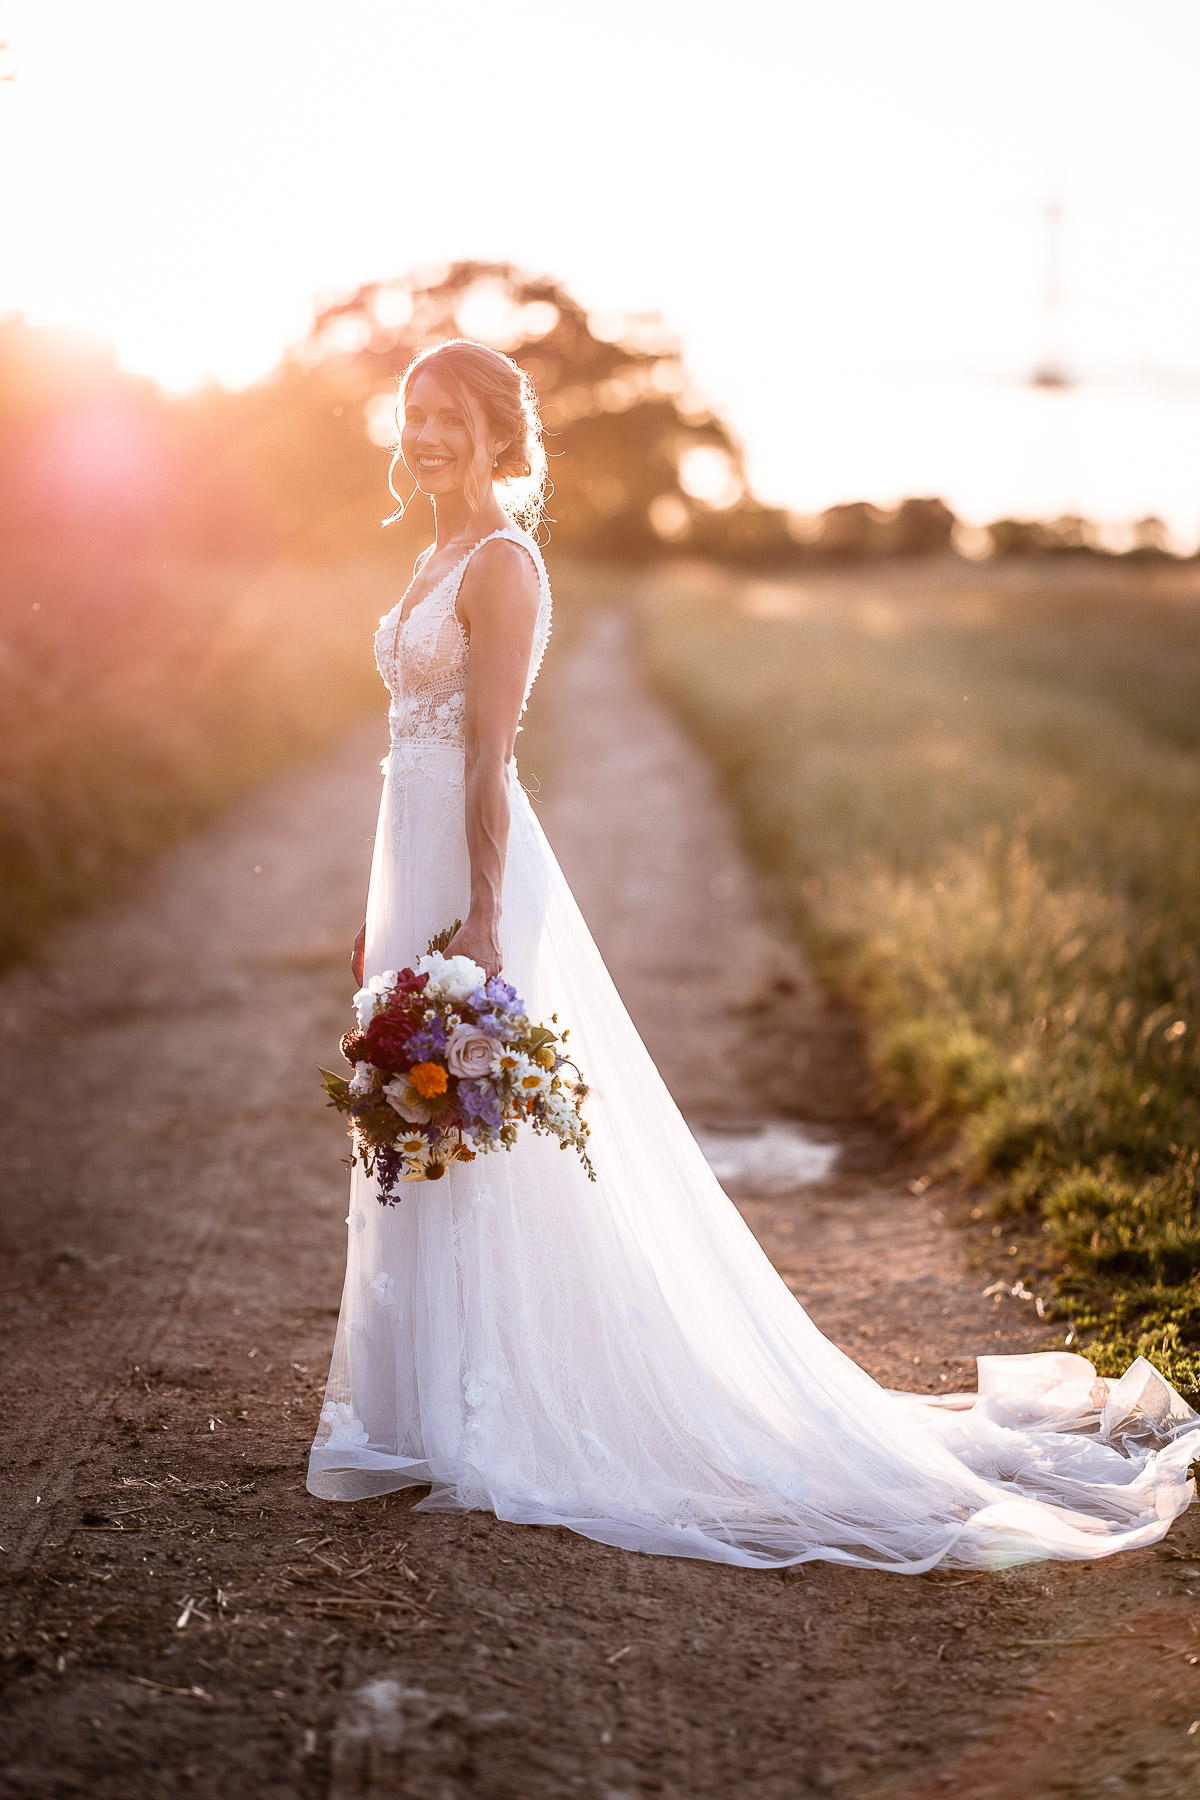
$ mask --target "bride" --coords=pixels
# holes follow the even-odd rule
[[[503,1519],[568,1528],[613,1546],[763,1568],[818,1558],[915,1574],[940,1563],[991,1566],[1036,1557],[1089,1558],[1156,1541],[1195,1495],[1188,1464],[1200,1456],[1200,1420],[1142,1358],[1113,1385],[1071,1353],[979,1358],[979,1394],[926,1397],[884,1391],[814,1327],[716,1181],[630,1021],[516,776],[514,737],[551,630],[550,584],[534,537],[546,465],[530,381],[510,359],[476,343],[452,340],[416,357],[403,379],[400,459],[435,509],[436,539],[374,639],[377,662],[390,693],[391,735],[364,928],[354,950],[357,979],[413,964],[434,934],[462,919],[450,950],[511,981],[536,1019],[557,1012],[588,1081],[594,1185],[573,1154],[528,1131],[510,1153],[482,1155],[385,1207],[360,1167],[352,1174],[346,1279],[329,1384],[307,1482],[314,1495],[350,1501],[416,1484],[429,1485],[422,1509],[489,1509]]]

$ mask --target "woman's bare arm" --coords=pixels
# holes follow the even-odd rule
[[[510,540],[498,539],[482,547],[468,566],[459,595],[458,611],[470,634],[465,723],[466,828],[471,882],[468,915],[449,946],[449,953],[471,956],[490,975],[501,972],[500,932],[501,900],[510,818],[508,771],[524,697],[539,601],[539,580],[528,554]]]

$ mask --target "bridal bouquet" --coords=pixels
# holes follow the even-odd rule
[[[341,1039],[341,1051],[354,1070],[350,1078],[320,1069],[331,1103],[349,1118],[354,1161],[378,1176],[380,1203],[396,1203],[401,1182],[441,1179],[451,1162],[472,1160],[479,1153],[512,1148],[523,1123],[577,1151],[591,1179],[595,1176],[585,1147],[589,1129],[580,1110],[588,1089],[564,1049],[568,1031],[530,1021],[515,990],[498,976],[488,979],[470,958],[443,954],[458,924],[434,939],[416,966],[374,977],[354,998],[359,1026]]]

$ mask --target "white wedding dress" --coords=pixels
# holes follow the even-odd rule
[[[716,1181],[632,1025],[511,765],[512,818],[501,926],[505,973],[537,1019],[557,1012],[588,1081],[594,1185],[574,1154],[527,1132],[514,1150],[456,1166],[439,1183],[407,1185],[401,1205],[382,1207],[361,1168],[352,1173],[346,1281],[330,1379],[307,1485],[325,1499],[350,1500],[429,1483],[422,1509],[489,1509],[502,1519],[565,1527],[614,1546],[765,1568],[817,1558],[917,1574],[939,1563],[991,1566],[1033,1557],[1089,1558],[1156,1541],[1196,1493],[1187,1466],[1200,1455],[1200,1420],[1142,1358],[1111,1385],[1082,1357],[1065,1353],[979,1359],[979,1394],[928,1398],[884,1391],[814,1327]],[[467,557],[400,622],[399,606],[380,623],[375,654],[391,695],[391,743],[369,889],[365,975],[411,964],[433,935],[467,912],[469,873],[464,820],[463,714],[468,645],[454,608]],[[550,635],[550,586],[535,542],[514,525],[499,533],[527,549],[542,590],[529,686]]]

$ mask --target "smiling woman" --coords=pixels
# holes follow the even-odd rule
[[[916,1574],[944,1562],[986,1567],[1036,1557],[1089,1558],[1156,1541],[1194,1496],[1187,1467],[1200,1450],[1200,1419],[1141,1358],[1109,1391],[1082,1356],[981,1357],[979,1395],[887,1394],[816,1330],[725,1195],[635,1032],[517,778],[512,746],[550,629],[550,587],[538,545],[504,514],[492,485],[536,476],[540,446],[519,369],[500,353],[454,339],[406,370],[400,452],[419,489],[433,500],[437,535],[376,635],[376,657],[391,695],[391,741],[356,976],[363,987],[387,986],[457,919],[446,953],[474,974],[481,1015],[489,978],[503,972],[534,1016],[560,1023],[590,1080],[588,1171],[535,1134],[489,1141],[470,1106],[454,1123],[468,1154],[443,1171],[435,1195],[391,1206],[376,1173],[353,1170],[344,1296],[320,1432],[310,1455],[309,1488],[322,1498],[350,1501],[426,1484],[425,1510],[489,1509],[510,1520],[568,1527],[609,1545],[763,1568],[819,1559]],[[448,1051],[428,1043],[407,1073],[423,1107],[450,1079]],[[411,1120],[415,1142],[446,1127]],[[367,1055],[353,1079],[380,1080]]]
[[[532,530],[540,522],[546,478],[546,459],[536,398],[528,374],[503,354],[470,340],[447,340],[415,358],[403,377],[397,412],[398,440],[388,473],[389,488],[399,505],[387,523],[402,517],[409,503],[396,492],[393,476],[402,461],[417,481],[417,489],[432,498],[462,490],[473,515],[479,511],[486,482],[502,483],[501,503],[512,518]],[[492,435],[491,450],[483,440],[484,425]]]

